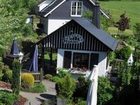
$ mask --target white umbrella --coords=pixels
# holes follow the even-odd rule
[[[97,93],[98,79],[98,70],[97,66],[95,66],[92,71],[90,76],[89,79],[91,82],[88,90],[87,99],[87,104],[85,105],[97,105]]]

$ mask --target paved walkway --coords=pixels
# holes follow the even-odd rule
[[[41,101],[42,103],[45,99],[48,103],[50,102],[52,103],[47,105],[53,105],[52,101],[53,103],[55,100],[56,92],[55,87],[55,83],[51,82],[52,81],[43,80],[42,83],[44,84],[47,91],[43,93],[34,93],[24,92],[20,92],[20,96],[21,95],[26,98],[28,99],[28,100],[25,105],[41,105]]]

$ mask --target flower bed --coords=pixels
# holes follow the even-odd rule
[[[0,89],[3,90],[7,91],[8,89],[8,91],[11,90],[11,84],[1,81],[0,82]],[[27,99],[20,95],[17,101],[13,103],[15,104],[13,105],[24,105],[26,103]],[[7,92],[7,94],[8,94],[8,93]]]

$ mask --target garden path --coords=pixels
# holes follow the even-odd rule
[[[42,83],[44,84],[47,91],[43,93],[33,93],[25,92],[21,91],[20,94],[21,95],[26,98],[28,99],[28,100],[25,105],[41,105],[41,102],[45,100],[49,102],[55,99],[56,93],[55,87],[55,83],[47,80],[43,80]]]

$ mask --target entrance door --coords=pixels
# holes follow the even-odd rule
[[[87,53],[73,53],[73,67],[76,68],[80,68],[84,70],[84,69],[87,70],[89,66],[89,54]]]
[[[71,65],[71,58],[72,52],[70,51],[65,51],[64,54],[64,60],[63,65],[64,63],[63,67],[69,69]]]

